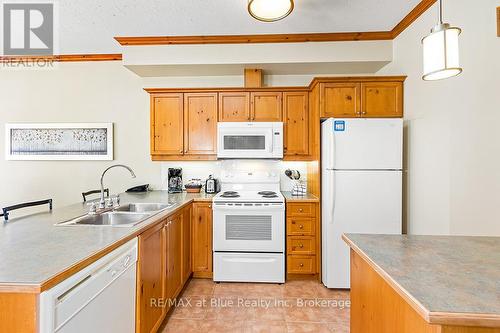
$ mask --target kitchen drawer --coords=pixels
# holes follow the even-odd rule
[[[315,235],[315,230],[316,218],[290,217],[287,220],[287,235]]]
[[[316,247],[315,236],[289,236],[287,239],[287,251],[289,255],[295,254],[300,255],[312,255],[316,254]]]
[[[287,206],[287,216],[312,217],[316,216],[316,204],[314,203],[288,203]]]
[[[316,256],[307,256],[289,255],[287,258],[287,272],[290,274],[316,274]]]

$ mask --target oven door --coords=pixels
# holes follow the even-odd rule
[[[284,250],[284,226],[285,222],[284,209],[284,205],[279,203],[271,203],[266,206],[260,202],[257,207],[255,204],[241,204],[241,206],[235,206],[238,204],[214,203],[213,218],[213,251],[241,252],[263,252],[282,253]]]
[[[233,123],[219,123],[218,132],[218,151],[217,156],[220,158],[269,158],[273,157],[273,128],[269,126],[266,127],[245,125],[240,124],[232,126],[227,126],[227,124],[235,124]]]

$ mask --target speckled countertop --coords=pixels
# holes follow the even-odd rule
[[[400,235],[374,235],[346,234],[343,239],[361,256],[365,258],[372,267],[378,269],[384,279],[390,278],[398,285],[402,292],[414,298],[427,313],[432,323],[433,313],[441,317],[445,314],[466,314],[467,319],[473,319],[475,314],[480,314],[494,324],[494,327],[500,327],[500,237],[430,236]]]
[[[55,206],[52,212],[39,213],[20,218],[11,218],[8,223],[0,223],[0,290],[14,290],[37,291],[48,288],[55,283],[59,276],[91,257],[133,237],[192,201],[211,201],[213,195],[179,193],[181,194],[169,194],[164,191],[152,191],[154,192],[132,194],[128,193],[120,195],[122,204],[133,202],[164,203],[176,203],[177,205],[156,215],[133,227],[85,226],[55,226],[54,224],[68,220],[86,214],[88,209],[85,204],[81,203],[59,208]]]
[[[301,202],[319,202],[319,198],[309,193],[304,194],[306,195],[300,196],[292,196],[291,192],[289,191],[282,191],[283,196],[284,196],[286,201],[288,202],[292,202],[296,201]]]

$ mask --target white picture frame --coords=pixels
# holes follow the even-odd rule
[[[6,160],[108,160],[113,160],[113,123],[7,123],[5,126],[5,156]]]

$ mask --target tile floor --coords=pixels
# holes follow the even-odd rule
[[[339,291],[329,290],[317,282],[313,281],[291,281],[284,284],[223,283],[217,284],[210,280],[204,279],[192,279],[186,287],[179,299],[178,305],[171,311],[160,332],[165,333],[170,332],[187,333],[191,332],[216,333],[232,332],[230,333],[288,333],[310,332],[319,333],[344,333],[349,332],[349,291]]]

